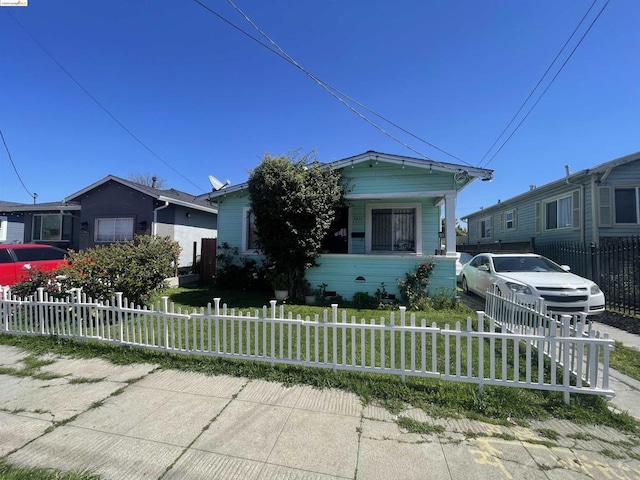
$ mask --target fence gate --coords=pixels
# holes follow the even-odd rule
[[[201,280],[203,284],[211,283],[215,275],[216,269],[217,239],[215,238],[203,238],[201,248]]]

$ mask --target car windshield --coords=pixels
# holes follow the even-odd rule
[[[496,272],[559,272],[566,273],[566,271],[561,267],[548,259],[543,257],[521,256],[509,256],[507,257],[493,257],[494,268]]]

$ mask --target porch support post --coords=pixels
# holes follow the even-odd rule
[[[445,233],[446,255],[454,255],[456,250],[456,235],[455,230],[456,220],[455,216],[456,198],[455,193],[447,193],[445,196]]]

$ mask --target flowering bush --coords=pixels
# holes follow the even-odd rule
[[[404,301],[410,309],[419,309],[425,302],[428,297],[428,289],[430,282],[430,277],[436,265],[435,262],[426,262],[416,266],[414,272],[407,272],[403,279],[398,280],[398,288]]]
[[[95,300],[103,300],[111,298],[115,292],[121,292],[131,302],[138,304],[145,304],[154,292],[162,290],[166,286],[164,280],[174,274],[180,250],[179,244],[166,238],[142,235],[129,242],[98,246],[78,252],[69,251],[69,265],[64,265],[51,272],[39,272],[34,270],[28,279],[13,286],[12,291],[21,296],[32,294],[38,287],[42,287],[49,293],[64,296],[71,288],[82,288],[83,292]]]

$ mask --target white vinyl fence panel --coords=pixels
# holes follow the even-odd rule
[[[274,301],[260,310],[244,311],[227,308],[218,297],[205,308],[184,312],[165,298],[153,308],[129,306],[120,293],[109,302],[94,302],[77,289],[64,299],[51,298],[41,288],[33,298],[15,298],[5,286],[0,294],[0,334],[54,336],[124,345],[181,354],[192,354],[304,366],[399,375],[404,382],[406,376],[428,377],[486,385],[497,385],[563,391],[568,402],[570,392],[612,396],[608,383],[608,353],[614,342],[588,329],[583,321],[574,321],[569,316],[558,321],[547,315],[497,296],[487,303],[491,312],[477,312],[477,318],[443,328],[407,313],[405,307],[375,319],[357,319],[335,305],[312,318],[294,317]],[[604,358],[599,366],[600,351]]]

